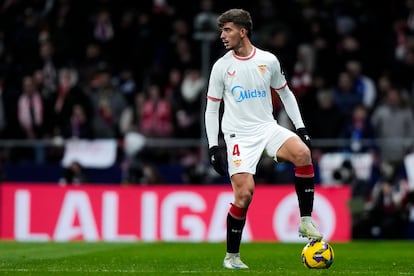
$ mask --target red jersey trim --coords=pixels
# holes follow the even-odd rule
[[[233,52],[233,57],[239,60],[248,60],[254,57],[256,53],[256,47],[254,47],[252,52],[249,56],[245,57],[237,56],[233,50],[232,54]]]
[[[217,101],[215,102],[220,101],[222,100],[220,98],[216,98],[211,96],[207,96],[207,99],[214,101]]]
[[[271,89],[278,91],[276,90],[280,90],[286,87],[287,85],[287,81],[285,84],[278,88],[273,88]]]

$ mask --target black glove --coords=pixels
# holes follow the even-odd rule
[[[298,128],[297,130],[297,134],[301,139],[308,147],[311,151],[311,139],[306,129],[304,128]]]
[[[226,174],[226,164],[225,159],[223,155],[218,146],[214,146],[210,148],[209,149],[210,163],[214,168],[216,172],[222,176],[225,176]]]

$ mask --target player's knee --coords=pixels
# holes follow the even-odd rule
[[[242,208],[246,208],[249,206],[253,196],[253,190],[247,189],[243,189],[245,190],[242,190],[237,193],[235,201],[238,206]]]
[[[232,176],[232,185],[234,190],[235,202],[236,205],[243,208],[247,208],[251,202],[255,186],[253,177],[251,174],[247,173],[240,173]]]
[[[311,157],[311,153],[308,147],[306,146],[305,146],[297,149],[293,163],[297,166],[302,166],[310,164],[312,161]]]

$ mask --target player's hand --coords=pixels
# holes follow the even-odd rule
[[[226,174],[226,162],[224,157],[219,147],[217,146],[212,146],[209,150],[210,163],[214,168],[216,172],[222,176],[225,176]]]
[[[311,139],[306,129],[304,128],[298,128],[297,130],[297,134],[301,139],[308,147],[311,151]]]

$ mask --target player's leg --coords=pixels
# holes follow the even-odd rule
[[[311,214],[313,209],[314,193],[314,171],[310,151],[308,147],[302,142],[300,138],[295,135],[288,138],[286,140],[279,148],[276,154],[277,158],[289,161],[293,163],[295,167],[295,189],[297,194],[301,219],[299,230],[299,235],[310,239],[321,240],[322,236],[315,226],[311,218]]]
[[[238,134],[228,134],[224,135],[227,148],[228,168],[234,195],[234,200],[229,209],[227,220],[227,248],[226,257],[224,261],[225,268],[248,268],[240,259],[240,246],[248,208],[251,202],[255,185],[253,175],[255,174],[257,165],[263,152],[266,141],[265,136],[261,132],[256,133],[258,134],[245,136]]]
[[[227,242],[226,255],[223,263],[224,267],[232,269],[247,268],[249,267],[243,263],[240,258],[240,247],[243,230],[246,220],[247,211],[251,201],[255,186],[252,174],[248,173],[239,173],[232,175],[231,179],[234,195],[234,203],[232,203],[227,216]]]
[[[314,193],[314,173],[310,150],[300,139],[299,137],[294,136],[287,139],[282,145],[277,152],[277,157],[292,162],[295,166],[295,189],[297,194],[300,212],[301,220],[299,228],[299,236],[310,238],[310,239],[321,240],[322,236],[315,226],[311,218],[311,214],[313,209]]]

